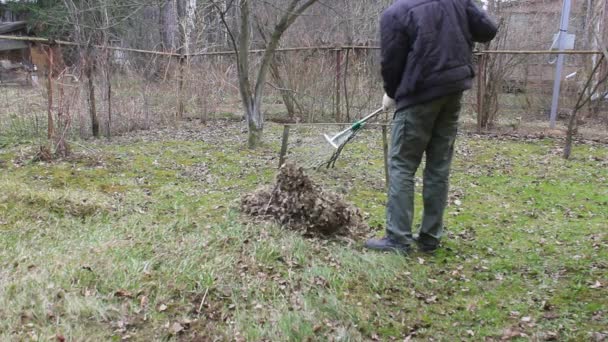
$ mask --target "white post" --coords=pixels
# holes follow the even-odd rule
[[[561,81],[564,64],[565,54],[559,54],[557,60],[556,73],[555,77],[550,121],[550,127],[555,128],[557,117],[557,113],[559,102],[561,85]],[[569,23],[571,4],[571,0],[564,0],[563,4],[560,28],[558,35],[559,47],[559,51],[565,51],[566,41]]]

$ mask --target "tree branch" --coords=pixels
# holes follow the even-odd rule
[[[273,56],[277,49],[281,38],[283,34],[295,21],[298,17],[318,0],[307,0],[305,3],[298,7],[297,6],[300,0],[292,0],[288,6],[285,14],[281,18],[279,22],[275,27],[274,31],[267,45],[258,74],[256,86],[254,92],[257,101],[259,101],[258,97],[261,93],[266,80],[266,76]]]

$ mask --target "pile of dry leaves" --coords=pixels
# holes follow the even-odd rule
[[[302,169],[293,164],[284,164],[276,178],[276,183],[273,189],[265,188],[244,196],[241,202],[241,208],[243,212],[252,216],[275,221],[290,229],[302,231],[310,235],[358,235],[368,230],[359,209],[343,200],[339,195],[323,189],[312,182]]]

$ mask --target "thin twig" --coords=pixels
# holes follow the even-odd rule
[[[201,311],[204,304],[206,298],[208,294],[209,288],[206,288],[206,290],[199,306],[198,311],[198,315],[200,316]]]
[[[271,193],[270,199],[265,207],[264,212],[262,215],[262,216],[266,216],[269,209],[271,203],[274,198],[274,194],[275,194],[279,186],[278,182],[273,189],[273,190]]]

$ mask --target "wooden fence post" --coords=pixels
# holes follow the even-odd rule
[[[107,138],[110,139],[111,137],[112,115],[112,92],[111,75],[112,71],[110,53],[110,52],[106,45],[105,49],[106,69],[107,104]]]
[[[92,46],[86,46],[85,59],[85,73],[87,77],[88,93],[89,110],[89,114],[91,119],[91,123],[92,133],[95,138],[99,138],[100,133],[99,120],[96,107],[95,86],[94,80],[95,74],[95,61],[92,55]]]
[[[336,99],[335,118],[336,122],[341,122],[341,72],[342,54],[340,49],[336,49],[336,82],[335,95]]]
[[[51,141],[53,140],[54,132],[54,123],[52,110],[53,102],[53,84],[52,84],[54,64],[54,57],[53,46],[51,43],[48,47],[48,51],[47,55],[48,59],[48,66],[47,77],[48,75],[47,84],[47,117],[48,125],[47,138]]]
[[[183,117],[185,110],[184,96],[185,70],[184,66],[187,56],[186,58],[183,54],[179,56],[179,69],[178,92],[178,100],[177,119],[179,120],[183,119]]]
[[[486,54],[480,54],[478,63],[477,88],[477,130],[480,134],[482,130],[482,125],[484,106],[485,89],[486,77],[485,73],[486,69]]]
[[[279,163],[278,167],[281,168],[285,162],[288,148],[288,142],[290,131],[290,127],[289,125],[285,125],[283,131],[282,143],[281,148],[280,154]]]
[[[344,73],[342,77],[343,82],[344,94],[344,99],[346,111],[346,118],[347,122],[351,122],[350,111],[350,104],[348,90],[348,83],[349,65],[350,49],[347,49],[346,52],[345,58]]]

